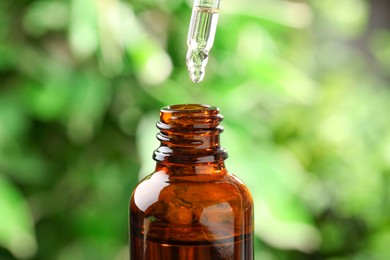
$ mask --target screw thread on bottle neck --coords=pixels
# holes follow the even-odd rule
[[[175,105],[166,107],[160,110],[160,121],[156,124],[160,131],[157,135],[157,139],[161,142],[160,146],[154,153],[153,159],[158,162],[172,164],[192,164],[197,165],[217,163],[223,162],[227,157],[227,153],[220,145],[220,140],[219,136],[223,129],[220,123],[224,118],[219,112],[218,108],[206,105],[190,104],[184,105]]]

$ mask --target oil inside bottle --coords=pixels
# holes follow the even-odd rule
[[[224,260],[253,259],[252,235],[248,235],[246,236],[238,237],[233,237],[217,241],[196,241],[189,243],[190,242],[183,243],[179,241],[153,240],[148,240],[144,241],[145,251],[145,259],[152,260],[159,260],[163,259],[170,260],[202,260],[210,259],[215,260]],[[137,241],[143,238],[136,238]]]
[[[167,177],[160,171],[140,186],[149,192],[147,200],[138,201],[137,194],[134,196],[130,221],[132,242],[131,247],[131,260],[253,260],[253,226],[251,220],[253,216],[247,191],[242,183],[233,176],[227,175],[223,169],[221,173],[208,171],[198,176],[176,176]],[[140,210],[146,201],[155,201],[144,210]],[[151,195],[151,190],[158,192],[158,202]],[[181,172],[179,168],[176,173]]]

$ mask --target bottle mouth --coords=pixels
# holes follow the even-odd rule
[[[167,112],[193,112],[214,111],[219,111],[219,109],[217,107],[209,105],[203,104],[178,104],[176,105],[171,105],[163,107],[161,110],[162,113]]]
[[[160,111],[160,122],[157,123],[157,126],[160,130],[165,129],[170,129],[173,131],[192,131],[201,129],[206,130],[214,129],[221,133],[222,127],[218,124],[224,119],[218,108],[214,106],[201,104],[180,104],[176,105],[172,105],[164,107]]]

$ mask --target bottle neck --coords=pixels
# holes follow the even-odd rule
[[[213,176],[219,178],[227,173],[223,160],[222,162],[206,164],[196,165],[174,164],[163,162],[157,162],[155,172],[161,171],[166,173],[172,176],[182,177],[183,176],[196,176],[200,175],[205,176]]]
[[[220,169],[224,168],[224,161],[228,156],[226,151],[220,145],[220,134],[224,129],[219,125],[223,118],[220,114],[218,108],[205,105],[197,105],[176,105],[163,108],[160,112],[160,120],[157,124],[157,128],[161,131],[157,134],[157,138],[160,142],[160,147],[154,151],[153,159],[162,167],[191,168],[197,167],[198,172],[206,172],[211,169]]]

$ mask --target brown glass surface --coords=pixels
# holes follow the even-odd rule
[[[162,109],[158,127],[161,131],[157,138],[161,141],[161,146],[155,151],[154,158],[157,162],[156,171],[141,181],[134,191],[130,203],[130,243],[131,251],[130,255],[132,260],[162,260],[181,259],[185,260],[196,259],[202,260],[235,259],[248,260],[253,258],[253,205],[251,196],[247,188],[240,180],[225,169],[224,160],[227,156],[226,152],[219,146],[219,135],[223,128],[218,126],[222,118],[216,108],[198,105],[183,105]]]

